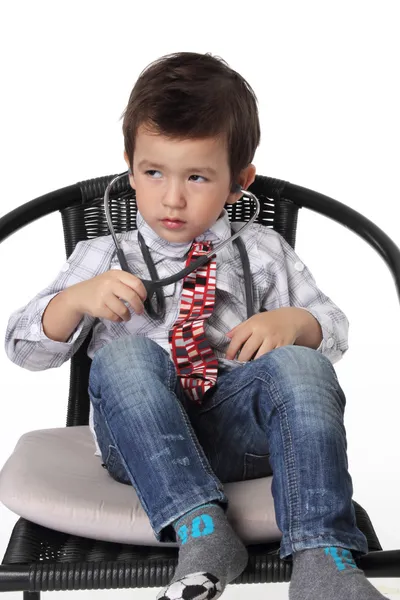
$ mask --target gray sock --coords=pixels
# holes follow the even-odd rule
[[[327,547],[306,550],[294,553],[293,558],[293,571],[289,591],[289,600],[333,600],[381,600],[385,598],[366,578],[363,571],[357,568],[350,550],[339,547]]]
[[[231,527],[221,506],[211,503],[199,507],[183,516],[174,523],[174,527],[179,545],[179,559],[177,568],[171,583],[157,596],[157,600],[195,600],[199,598],[207,598],[215,600],[221,595],[226,585],[238,577],[247,565],[248,557],[246,548]]]

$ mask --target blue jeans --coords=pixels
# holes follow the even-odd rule
[[[304,549],[326,546],[341,546],[362,554],[368,551],[366,538],[356,526],[352,495],[352,482],[348,470],[346,435],[343,420],[346,400],[331,362],[316,350],[294,345],[278,348],[233,370],[220,373],[216,385],[206,393],[201,406],[188,399],[177,378],[175,367],[167,352],[149,338],[126,336],[106,345],[94,354],[89,381],[89,394],[94,410],[94,427],[104,463],[111,476],[118,481],[133,485],[158,539],[162,541],[175,541],[171,525],[179,516],[202,504],[213,501],[225,506],[227,502],[222,483],[258,478],[273,474],[272,490],[278,526],[282,533],[281,558]]]

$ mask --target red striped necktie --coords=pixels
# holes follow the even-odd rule
[[[182,387],[191,399],[200,403],[205,392],[215,384],[217,379],[218,362],[205,335],[204,322],[212,313],[215,301],[216,277],[216,260],[214,256],[208,263],[186,276],[183,281],[180,309],[178,318],[169,333],[169,341],[173,359]],[[186,267],[197,258],[212,249],[211,241],[193,243],[186,262]]]

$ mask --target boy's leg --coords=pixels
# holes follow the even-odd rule
[[[158,538],[168,542],[177,540],[180,545],[179,562],[174,580],[201,571],[201,581],[215,590],[218,597],[227,583],[239,575],[247,564],[247,551],[227,521],[225,511],[227,501],[221,484],[212,471],[192,428],[182,404],[186,396],[177,380],[175,368],[167,353],[154,342],[146,338],[128,336],[107,345],[96,353],[92,363],[89,381],[89,394],[93,407],[94,426],[105,465],[115,479],[134,486]],[[186,597],[195,599],[198,595],[197,586],[200,577],[192,578],[183,585],[192,584],[193,594]]]
[[[208,393],[202,406],[187,407],[196,432],[215,473],[224,482],[270,474],[267,458],[268,454],[274,477],[272,486],[277,523],[283,534],[281,545],[281,557],[293,555],[294,565],[290,594],[291,600],[307,600],[347,598],[367,600],[383,598],[356,567],[350,551],[361,554],[368,551],[366,539],[356,526],[354,509],[352,503],[352,482],[348,471],[346,435],[343,420],[345,399],[330,361],[315,350],[298,346],[284,346],[219,377],[215,390]],[[253,473],[247,469],[252,455],[258,458]]]
[[[158,539],[165,541],[175,541],[166,528],[184,513],[208,502],[217,502],[223,505],[227,502],[222,485],[212,471],[202,449],[195,436],[186,413],[178,396],[179,392],[174,366],[166,352],[154,342],[146,338],[129,336],[119,339],[96,352],[91,367],[89,382],[89,395],[93,405],[94,426],[103,458],[107,464],[107,455],[114,459],[113,450],[117,449],[119,459],[136,490]]]

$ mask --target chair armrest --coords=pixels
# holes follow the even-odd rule
[[[18,207],[1,218],[0,219],[0,243],[15,232],[38,219],[51,213],[68,207],[68,206],[82,202],[82,197],[80,187],[74,184],[39,197],[28,202]]]
[[[390,270],[394,279],[399,300],[400,300],[400,249],[387,234],[371,221],[360,213],[344,204],[327,196],[306,188],[287,182],[281,192],[281,196],[292,201],[299,206],[310,209],[327,217],[343,225],[361,237],[380,254],[386,263]]]

